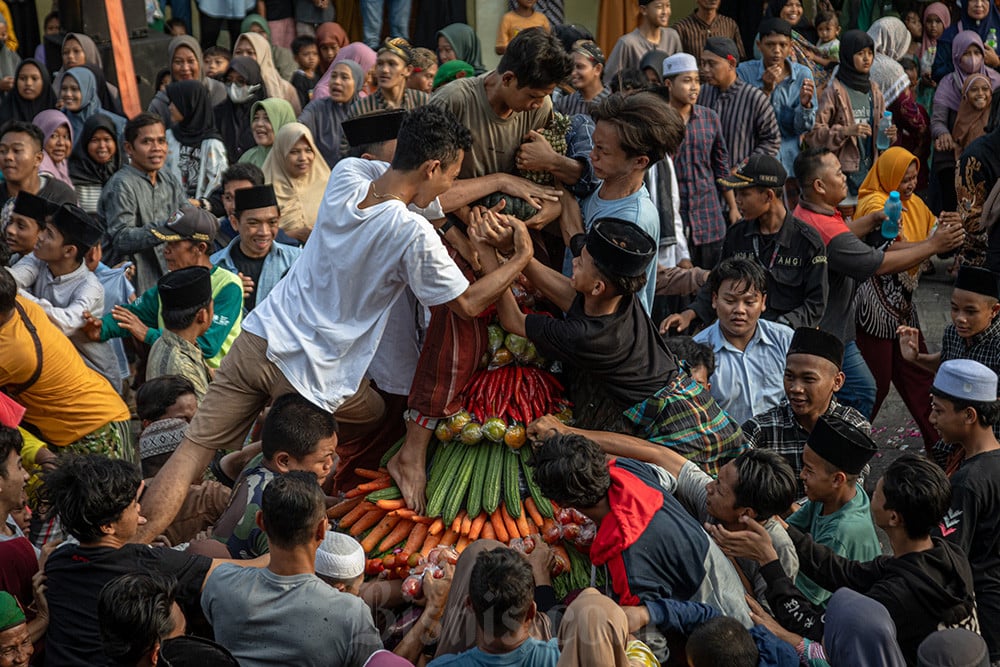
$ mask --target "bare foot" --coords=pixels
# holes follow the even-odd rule
[[[387,462],[388,471],[400,490],[408,507],[419,514],[424,512],[426,504],[425,495],[426,481],[426,448],[421,448],[417,451],[408,452],[405,446]]]

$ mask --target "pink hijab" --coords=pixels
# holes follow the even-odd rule
[[[965,71],[961,64],[962,56],[970,46],[975,45],[979,47],[980,52],[984,53],[984,46],[981,38],[972,30],[963,30],[956,35],[952,45],[952,58],[954,71],[945,76],[941,81],[934,96],[934,104],[942,104],[954,111],[958,110],[962,100],[965,81],[972,74],[982,74],[988,78],[994,91],[1000,88],[1000,74],[988,66],[980,58],[980,67],[975,71]]]
[[[44,147],[53,133],[61,126],[65,126],[69,134],[70,145],[73,143],[73,131],[67,116],[59,110],[47,109],[36,115],[32,122],[43,131],[44,136],[43,145],[43,158],[38,172],[46,174],[72,187],[74,187],[69,175],[68,166],[69,153],[60,164],[54,163]]]
[[[922,21],[923,25],[923,38],[917,54],[918,58],[923,56],[924,53],[928,48],[936,46],[937,39],[933,40],[927,36],[926,23],[927,17],[933,15],[940,19],[943,24],[943,28],[946,29],[950,26],[951,20],[951,16],[947,6],[940,2],[934,2],[925,8]]]
[[[314,88],[313,95],[313,100],[329,97],[329,81],[333,66],[344,60],[350,60],[359,64],[365,75],[374,68],[377,57],[376,52],[362,42],[354,42],[341,48],[334,60]],[[365,97],[364,91],[358,91],[358,97]]]

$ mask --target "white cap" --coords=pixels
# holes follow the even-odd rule
[[[695,72],[699,71],[698,63],[694,56],[686,53],[678,53],[665,58],[662,65],[663,71],[662,73],[664,78],[670,77],[687,72]]]
[[[365,566],[365,554],[359,542],[352,537],[345,534],[329,531],[317,550],[315,558],[315,567],[317,574],[340,580],[352,579],[362,574]]]
[[[933,382],[933,388],[941,393],[960,400],[976,402],[993,402],[997,400],[998,379],[996,373],[986,366],[978,362],[967,359],[956,359],[943,362],[940,366]]]

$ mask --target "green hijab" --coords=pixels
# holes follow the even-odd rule
[[[296,121],[295,113],[289,102],[283,99],[272,97],[253,103],[250,113],[251,125],[256,112],[261,109],[265,111],[270,122],[275,136],[283,126]],[[239,163],[250,163],[256,166],[261,167],[271,150],[271,146],[265,146],[256,145],[244,153],[239,159]]]
[[[251,26],[258,25],[264,29],[269,42],[271,39],[271,32],[266,19],[258,14],[249,14],[242,20],[240,27],[240,34],[246,33],[251,31]]]
[[[436,35],[444,37],[451,45],[457,59],[464,61],[473,67],[474,73],[478,76],[486,71],[481,58],[481,47],[479,39],[475,32],[469,25],[462,23],[453,23],[441,29]]]

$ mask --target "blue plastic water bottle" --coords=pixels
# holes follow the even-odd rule
[[[892,125],[892,113],[888,111],[885,111],[882,118],[879,123],[876,144],[878,151],[885,151],[890,147],[891,143],[887,133],[888,128]]]
[[[902,205],[898,191],[892,191],[888,199],[885,204],[884,209],[887,219],[882,222],[881,229],[882,236],[887,239],[895,239],[899,233],[902,210]]]

